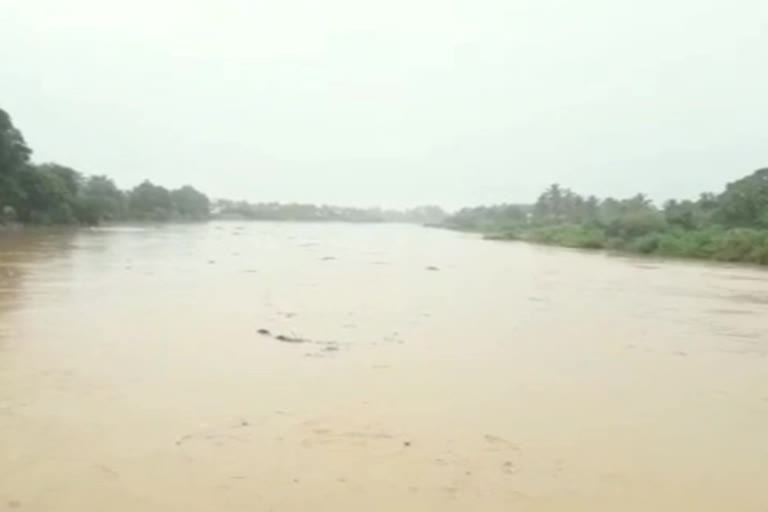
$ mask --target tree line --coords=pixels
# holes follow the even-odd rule
[[[402,211],[376,208],[352,208],[307,204],[253,203],[243,201],[220,200],[213,202],[204,194],[189,185],[172,191],[146,180],[131,190],[120,190],[111,179],[103,175],[87,176],[69,167],[54,163],[34,164],[30,159],[32,152],[20,131],[14,126],[10,116],[0,108],[0,224],[15,221],[26,224],[50,225],[55,224],[77,224],[94,225],[102,222],[225,219],[311,221],[441,223],[448,215],[437,206],[424,206]]]
[[[462,209],[447,219],[443,225],[451,228],[485,233],[489,239],[513,239],[579,248],[611,249],[648,254],[768,264],[768,167],[728,184],[720,194],[704,193],[694,200],[669,200],[659,207],[643,194],[624,199],[585,197],[555,183],[541,194],[535,204],[530,206],[506,205]]]
[[[358,208],[308,204],[304,203],[279,203],[275,202],[261,203],[251,203],[244,201],[218,200],[213,204],[213,214],[215,218],[224,219],[235,219],[285,221],[390,222],[403,222],[423,224],[434,224],[443,222],[448,215],[439,207],[435,206],[423,206],[405,210],[396,210],[377,208]]]
[[[13,221],[32,224],[95,224],[106,221],[149,221],[225,219],[373,222],[415,222],[484,233],[488,238],[521,240],[580,248],[613,249],[640,253],[768,264],[768,167],[728,184],[721,193],[704,193],[694,200],[670,200],[659,207],[642,194],[625,199],[586,197],[556,184],[544,191],[533,205],[506,204],[462,209],[449,217],[440,207],[426,206],[404,211],[336,207],[305,204],[254,203],[223,200],[212,203],[205,194],[188,185],[172,191],[147,180],[129,190],[120,190],[111,179],[103,175],[87,176],[69,167],[55,163],[36,164],[31,161],[32,151],[8,114],[0,108],[0,224]]]
[[[47,225],[52,224],[81,224],[92,225],[104,221],[139,220],[163,221],[168,220],[200,220],[208,218],[210,207],[208,197],[191,186],[170,190],[146,181],[128,191],[120,190],[110,178],[101,175],[87,176],[69,167],[55,163],[36,164],[31,162],[32,151],[6,111],[0,109],[0,221]]]

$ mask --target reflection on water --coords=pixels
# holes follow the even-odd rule
[[[215,223],[211,224],[0,234],[0,508],[65,512],[90,510],[131,511],[490,511],[765,511],[768,449],[768,331],[764,272],[753,268],[626,258],[510,243],[485,242],[463,234],[395,225]]]
[[[72,247],[71,241],[77,232],[70,230],[59,230],[53,231],[40,229],[30,232],[0,232],[0,340],[9,327],[8,322],[2,321],[4,314],[23,304],[23,299],[18,296],[22,290],[22,284],[26,276],[30,275],[34,278],[56,268],[64,263]]]

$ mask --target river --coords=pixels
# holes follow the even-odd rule
[[[224,222],[199,224],[0,234],[0,510],[75,512],[205,512],[639,511],[768,511],[768,271],[747,267],[632,258],[515,243],[482,241],[471,235],[411,226]]]

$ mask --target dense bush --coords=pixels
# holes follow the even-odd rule
[[[532,207],[480,207],[462,210],[445,221],[445,227],[484,232],[488,238],[526,241],[580,248],[606,249],[667,256],[712,259],[731,262],[746,262],[768,265],[768,169],[761,169],[746,177],[729,184],[721,195],[703,194],[697,200],[669,201],[660,209],[643,195],[621,200],[610,198],[600,200],[592,196],[585,198],[567,189],[554,184],[544,192]]]

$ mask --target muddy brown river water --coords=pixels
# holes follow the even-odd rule
[[[0,510],[52,512],[294,512],[725,511],[764,512],[768,510],[768,272],[756,268],[630,258],[513,243],[488,242],[463,234],[407,225],[232,223],[0,234]]]

